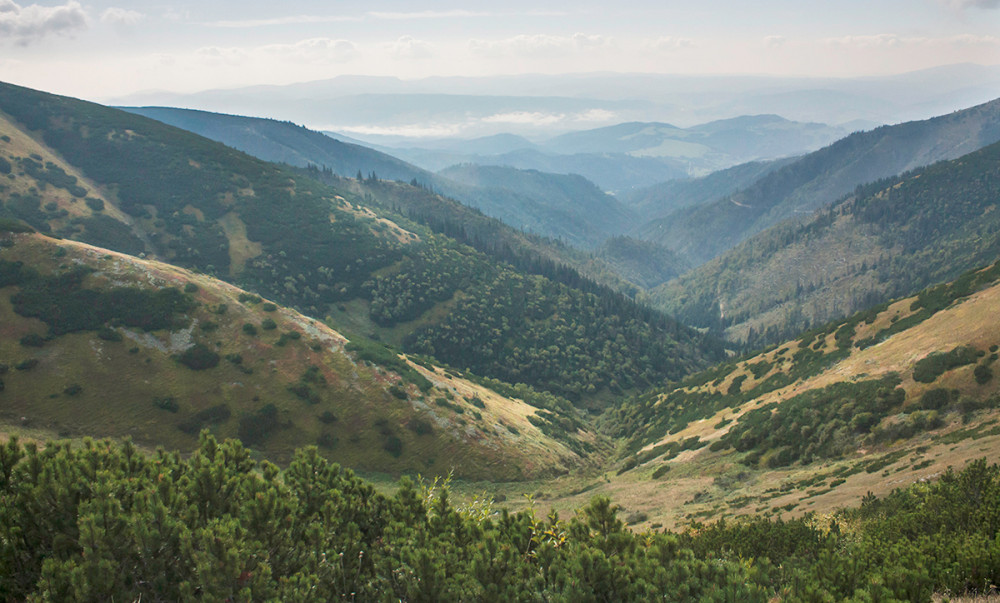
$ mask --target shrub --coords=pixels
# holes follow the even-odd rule
[[[946,353],[933,353],[920,360],[914,365],[913,376],[914,380],[923,383],[930,383],[934,381],[942,374],[951,369],[976,362],[977,353],[974,348],[967,346],[959,346]]]
[[[242,327],[242,331],[247,335],[254,336],[258,334],[257,328],[253,324],[249,323],[244,323]]]
[[[470,404],[471,404],[476,407],[481,409],[485,409],[485,404],[478,396],[474,396],[471,400],[470,398]]]
[[[664,463],[653,472],[652,477],[654,479],[659,479],[671,470],[671,465]]]
[[[403,449],[403,443],[400,438],[394,435],[388,436],[383,444],[383,449],[396,459],[401,456]]]
[[[951,394],[948,389],[940,388],[936,388],[923,394],[920,399],[920,407],[924,409],[935,410],[942,408],[950,402],[951,398]]]
[[[302,400],[310,404],[318,404],[321,400],[317,392],[316,392],[306,383],[300,382],[288,386],[286,389]]]
[[[390,393],[395,397],[401,400],[407,400],[408,396],[405,390],[396,385],[393,385],[388,388],[389,393]]]
[[[328,410],[322,413],[319,417],[320,421],[325,424],[330,424],[338,421],[338,417],[333,413]]]
[[[206,423],[217,423],[226,421],[230,418],[231,412],[227,404],[220,404],[203,410],[195,414],[188,419],[178,424],[177,427],[182,431],[189,434],[197,434]]]
[[[626,525],[634,525],[648,520],[648,514],[644,512],[637,512],[629,514],[626,518]]]
[[[277,324],[273,319],[269,318],[265,318],[261,323],[261,328],[266,331],[273,330],[277,328]]]
[[[88,208],[95,212],[99,212],[105,210],[105,204],[103,200],[96,198],[90,197],[83,199]]]
[[[180,354],[177,358],[182,364],[193,370],[204,370],[216,367],[221,359],[219,355],[202,344],[195,344]]]
[[[428,435],[433,433],[433,427],[429,422],[423,419],[415,418],[408,423],[407,427],[417,435]]]
[[[103,326],[97,330],[97,336],[101,339],[106,341],[117,342],[123,340],[123,335],[116,330],[108,326]]]
[[[34,333],[30,333],[20,338],[19,342],[22,346],[31,347],[42,347],[45,343],[45,339],[41,335]]]
[[[174,397],[155,397],[153,400],[153,405],[157,408],[173,413],[177,413],[179,410],[179,405]]]
[[[24,360],[15,365],[15,370],[25,371],[30,370],[34,368],[38,365],[40,361],[36,358],[31,358]]]
[[[261,310],[265,312],[272,312],[276,311],[277,307],[275,304],[268,302],[269,303],[265,303],[261,306]]]
[[[322,448],[329,449],[335,448],[340,439],[328,433],[322,433],[317,439],[317,445]]]
[[[238,429],[238,437],[245,445],[256,445],[265,441],[280,425],[277,419],[279,410],[272,404],[267,404],[255,412],[243,415],[240,419]]]
[[[189,282],[185,285],[184,290],[187,293],[194,293],[198,291],[199,287],[194,283]]]
[[[975,367],[974,372],[974,376],[977,383],[982,385],[989,382],[993,376],[991,369],[987,365],[980,364]]]
[[[77,395],[83,391],[83,388],[79,384],[73,383],[64,388],[63,393],[69,396],[73,396]]]

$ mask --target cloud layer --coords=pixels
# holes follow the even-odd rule
[[[0,38],[10,39],[21,45],[27,45],[51,35],[62,34],[71,34],[87,27],[87,16],[82,6],[74,0],[70,1],[63,5],[49,7],[36,4],[22,6],[10,0],[0,0]]]

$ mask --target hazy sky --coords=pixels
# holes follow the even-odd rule
[[[617,0],[449,2],[442,1],[232,0],[215,1],[97,0],[88,2],[41,0],[0,0],[0,80],[97,100],[142,90],[163,89],[183,92],[264,83],[282,84],[352,74],[392,75],[411,79],[433,75],[474,75],[608,71],[635,72],[841,76],[889,74],[960,62],[1000,65],[1000,0],[759,0],[755,2],[731,0]]]

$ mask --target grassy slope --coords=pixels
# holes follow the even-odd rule
[[[324,317],[340,306],[364,309],[371,296],[365,285],[381,274],[390,273],[421,249],[420,243],[428,238],[451,247],[467,261],[482,265],[475,277],[485,279],[515,276],[515,271],[497,262],[497,258],[449,243],[446,238],[374,204],[374,200],[324,185],[301,172],[260,161],[219,144],[147,118],[84,102],[0,84],[0,102],[20,122],[1,124],[47,145],[64,155],[63,167],[78,163],[104,194],[106,213],[117,207],[128,214],[121,221],[105,216],[102,225],[86,221],[59,225],[57,216],[37,212],[25,219],[38,228],[49,229],[63,236],[163,260],[212,273],[262,293],[313,316]],[[714,352],[706,351],[695,332],[677,327],[669,334],[642,318],[647,344],[665,349],[659,358],[627,376],[644,379],[643,373],[669,370],[669,375],[705,365]],[[409,304],[413,300],[457,298],[460,292],[481,288],[482,282],[463,283],[435,264],[447,292],[430,292],[428,282],[405,283],[391,292],[391,303]],[[419,308],[422,314],[403,335],[430,332],[432,337],[447,338],[447,328],[470,312],[462,303],[450,305],[447,299],[433,308]],[[560,379],[584,395],[592,375],[599,377],[595,402],[603,402],[616,376],[605,370],[598,374],[581,366],[573,367],[580,380]],[[495,377],[509,377],[490,364],[491,360],[480,353],[469,366]],[[564,293],[578,299],[579,283],[571,283],[556,294],[542,296],[560,304]],[[110,224],[118,229],[97,242],[92,227]],[[558,391],[555,377],[543,383],[534,377],[516,380]],[[595,302],[584,300],[585,311],[610,314]],[[572,342],[581,347],[597,341],[604,345],[599,334]],[[443,358],[454,366],[466,362],[464,357]],[[386,213],[407,224],[402,227],[385,219]],[[526,339],[516,345],[539,353]],[[405,196],[422,189],[406,186]],[[375,180],[363,188],[383,188]],[[538,326],[553,331],[552,320]],[[581,312],[576,308],[561,311],[567,315]],[[531,255],[526,249],[516,248],[516,253]],[[373,206],[382,218],[367,210]]]
[[[837,200],[861,184],[888,177],[945,159],[953,159],[1000,140],[1000,99],[988,103],[928,120],[911,122],[853,134],[766,175],[748,187],[716,201],[681,210],[639,229],[652,239],[684,254],[696,264],[709,261],[748,238],[784,220],[810,213]]]
[[[894,296],[908,295],[931,284],[954,278],[961,272],[994,260],[1000,247],[997,206],[997,159],[1000,155],[1000,145],[994,144],[955,160],[941,163],[896,178],[867,186],[804,225],[785,224],[773,228],[736,247],[728,253],[659,288],[652,295],[654,303],[693,325],[720,329],[728,340],[747,341],[751,328],[758,335],[769,329],[785,337],[806,327],[835,319]]]
[[[880,495],[913,482],[935,478],[950,466],[959,468],[975,457],[995,458],[1000,452],[1000,376],[980,385],[972,375],[977,364],[1000,368],[990,350],[1000,345],[1000,282],[994,269],[989,286],[960,299],[910,328],[903,329],[873,346],[863,341],[898,323],[905,324],[928,314],[913,306],[917,297],[902,299],[870,313],[855,325],[854,346],[838,354],[835,333],[842,325],[837,323],[814,337],[791,341],[765,352],[706,372],[646,400],[647,418],[620,436],[630,440],[623,462],[600,471],[582,472],[563,478],[527,483],[500,490],[519,508],[527,504],[519,494],[533,495],[539,508],[566,511],[579,507],[595,494],[610,494],[638,527],[677,526],[692,521],[749,513],[793,517],[808,512],[823,514],[846,505],[855,505],[868,491]],[[877,426],[885,430],[905,422],[920,406],[920,398],[929,390],[941,388],[957,392],[963,402],[975,402],[982,408],[964,413],[953,404],[939,410],[943,425],[908,436],[868,444],[862,434],[854,433],[856,448],[844,455],[776,467],[748,464],[749,453],[728,448],[714,451],[708,445],[673,456],[653,448],[696,438],[707,445],[720,439],[747,413],[766,404],[781,403],[835,384],[858,383],[895,373],[900,375],[905,401]],[[746,396],[749,400],[717,411],[697,409],[698,392],[725,392],[737,378],[743,377],[742,392],[749,392],[775,375],[795,371],[793,357],[802,346],[827,356],[804,372],[802,377],[769,392],[767,385]],[[971,346],[985,354],[974,363],[948,370],[931,383],[916,382],[913,377],[915,363],[935,352],[946,352],[958,346]],[[659,432],[654,424],[668,395],[679,395],[693,405],[692,419],[674,433]],[[751,367],[765,361],[774,366],[755,377]],[[608,419],[614,429],[617,419]]]
[[[270,403],[276,406],[281,427],[255,448],[277,462],[287,461],[295,447],[326,441],[320,450],[338,462],[365,471],[443,473],[453,470],[457,476],[496,479],[513,479],[549,473],[589,462],[543,433],[527,420],[537,409],[444,372],[413,365],[435,385],[424,394],[391,371],[359,361],[344,351],[345,337],[326,326],[285,308],[266,313],[266,302],[240,302],[242,290],[209,277],[175,267],[68,241],[58,241],[39,235],[0,235],[16,244],[0,251],[0,261],[21,261],[45,274],[84,264],[95,269],[84,285],[95,288],[130,285],[148,288],[198,286],[193,296],[200,306],[188,314],[188,327],[149,333],[119,328],[123,341],[106,341],[91,331],[58,336],[36,349],[18,343],[26,333],[47,334],[46,323],[14,314],[10,300],[17,287],[0,288],[0,363],[9,365],[0,394],[0,430],[64,437],[95,436],[130,437],[144,445],[191,451],[197,444],[197,433],[186,433],[175,427],[205,408],[225,403],[232,413],[228,420],[203,425],[224,438],[237,436],[240,418]],[[198,371],[188,369],[171,357],[194,343],[201,343],[224,355],[240,354],[241,366],[222,360],[216,368]],[[327,385],[313,385],[321,401],[309,404],[289,391],[310,365],[317,366]],[[402,440],[402,454],[397,459],[383,448],[390,434]],[[154,399],[173,397],[180,408],[176,414],[155,406]],[[34,369],[20,370],[13,367],[29,357],[41,361]],[[277,346],[281,333],[299,332],[301,338]],[[254,337],[241,331],[245,322],[259,326]],[[391,394],[392,386],[405,388],[405,401]],[[259,328],[267,317],[276,322],[275,330]],[[327,410],[338,418],[327,424],[319,418]],[[75,383],[83,389],[71,396],[64,390]],[[418,434],[420,424],[430,426],[430,433]],[[595,443],[595,435],[579,433],[580,437]],[[215,313],[222,303],[228,308],[224,314]],[[470,404],[477,397],[485,408]],[[450,407],[435,403],[447,398]],[[208,322],[218,326],[206,331]]]

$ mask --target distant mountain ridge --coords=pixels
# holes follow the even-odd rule
[[[871,131],[855,133],[768,174],[753,184],[715,202],[682,209],[661,219],[648,223],[636,230],[640,236],[668,247],[691,259],[694,264],[704,263],[753,235],[788,218],[809,214],[847,194],[858,185],[895,175],[937,161],[955,158],[1000,140],[1000,99],[971,108],[928,120],[881,127]]]
[[[995,143],[980,150],[895,177],[861,186],[851,195],[802,223],[786,222],[754,236],[728,252],[652,292],[654,303],[691,324],[725,333],[728,338],[760,345],[873,305],[955,277],[964,270],[993,261],[1000,256],[1000,143]]]
[[[564,240],[579,247],[594,248],[606,238],[631,227],[630,211],[579,176],[520,171],[510,168],[492,168],[472,177],[467,167],[435,174],[378,151],[359,145],[344,142],[287,122],[162,107],[125,108],[129,112],[152,118],[223,143],[261,159],[303,167],[314,165],[345,177],[363,176],[417,183],[461,201],[509,224],[541,235]],[[581,215],[573,215],[582,205],[588,209]],[[502,179],[494,175],[499,169],[503,171]]]
[[[616,292],[586,279],[571,268],[502,239],[494,248],[472,238],[470,246],[451,236],[467,236],[464,224],[401,214],[389,200],[393,194],[428,196],[433,205],[444,203],[426,189],[370,176],[350,180],[357,192],[323,183],[321,169],[298,170],[257,159],[231,148],[143,116],[7,84],[0,84],[0,123],[11,142],[0,145],[0,152],[10,166],[16,193],[4,199],[0,214],[24,220],[39,230],[89,242],[99,239],[109,248],[151,256],[219,276],[313,316],[330,317],[333,323],[487,377],[533,387],[598,408],[617,392],[689,372],[721,354],[720,344]]]

